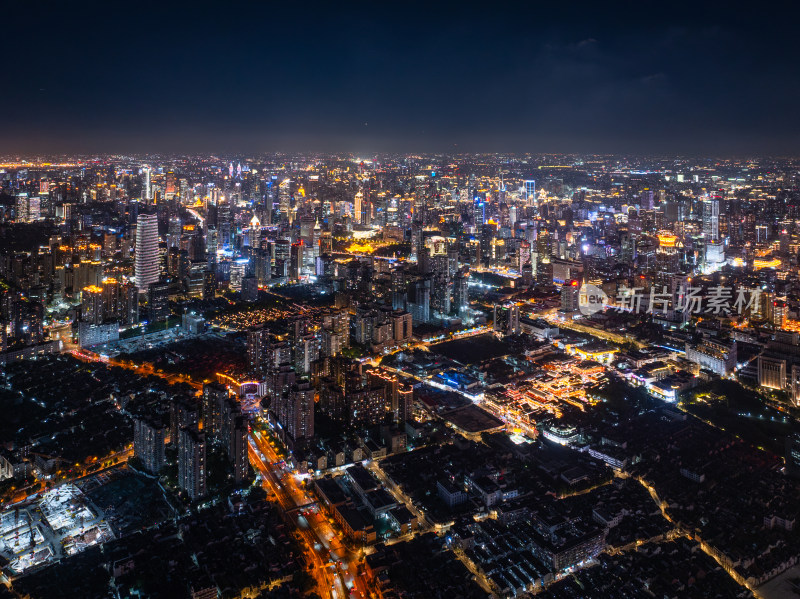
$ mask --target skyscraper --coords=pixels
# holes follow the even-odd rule
[[[136,417],[134,421],[134,455],[141,461],[144,468],[150,473],[158,474],[165,464],[165,437],[166,427],[161,423],[145,417]]]
[[[702,216],[703,228],[703,232],[707,240],[715,241],[719,240],[719,200],[715,198],[710,198],[703,201]]]
[[[304,381],[295,385],[281,400],[279,420],[284,427],[292,442],[310,439],[314,436],[314,400],[315,390],[308,382]]]
[[[142,167],[142,199],[146,202],[144,203],[149,203],[151,196],[151,172],[149,167]]]
[[[529,206],[535,205],[535,180],[525,180],[524,183],[526,204]]]
[[[137,221],[135,257],[135,277],[140,293],[146,293],[149,284],[159,281],[159,258],[158,219],[155,214],[139,214]]]
[[[364,196],[361,190],[356,193],[354,198],[353,213],[353,219],[355,223],[362,223],[362,207],[364,200]]]
[[[166,173],[165,190],[165,198],[169,200],[173,198],[176,192],[175,176],[174,172],[170,170]]]
[[[241,483],[246,477],[249,471],[248,450],[248,422],[246,417],[237,414],[234,419],[228,445],[228,456],[234,471],[234,478],[236,483]]]
[[[186,491],[189,497],[193,501],[202,497],[206,494],[206,444],[205,435],[190,428],[183,428],[179,431],[178,446],[178,482],[180,487]]]

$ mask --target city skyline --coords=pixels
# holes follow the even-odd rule
[[[783,599],[800,594],[800,56],[797,6],[734,2],[317,2],[152,3],[16,3],[3,8],[0,41],[7,57],[0,99],[0,599],[632,599]]]
[[[800,456],[800,160],[569,154],[241,154],[55,156],[0,160],[0,410],[0,550],[3,599],[54,599],[68,592],[87,599],[241,596],[342,599],[391,596],[523,597],[604,599],[645,595],[755,599],[795,584]]]

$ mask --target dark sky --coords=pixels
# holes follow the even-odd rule
[[[437,4],[377,1],[366,3],[258,2],[179,5],[115,2],[93,6],[68,1],[48,9],[43,3],[17,2],[3,9],[0,31],[5,57],[0,102],[0,155],[27,152],[99,152],[339,150],[363,153],[383,151],[675,152],[686,154],[800,154],[800,49],[797,14],[766,3],[568,2],[496,2]]]

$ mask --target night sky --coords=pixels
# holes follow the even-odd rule
[[[449,4],[433,8],[422,3],[376,1],[371,3],[297,2],[246,4],[223,2],[172,7],[161,4],[111,2],[89,9],[76,2],[48,8],[42,3],[17,3],[3,8],[1,32],[5,57],[0,102],[0,153],[43,152],[110,152],[338,150],[362,153],[386,151],[651,152],[738,154],[800,154],[800,49],[797,14],[763,3],[576,3],[572,2]]]

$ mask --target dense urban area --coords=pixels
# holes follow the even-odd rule
[[[403,598],[792,598],[800,594],[800,243],[800,161],[593,155],[276,155],[6,156],[0,170],[0,599],[113,598]]]

